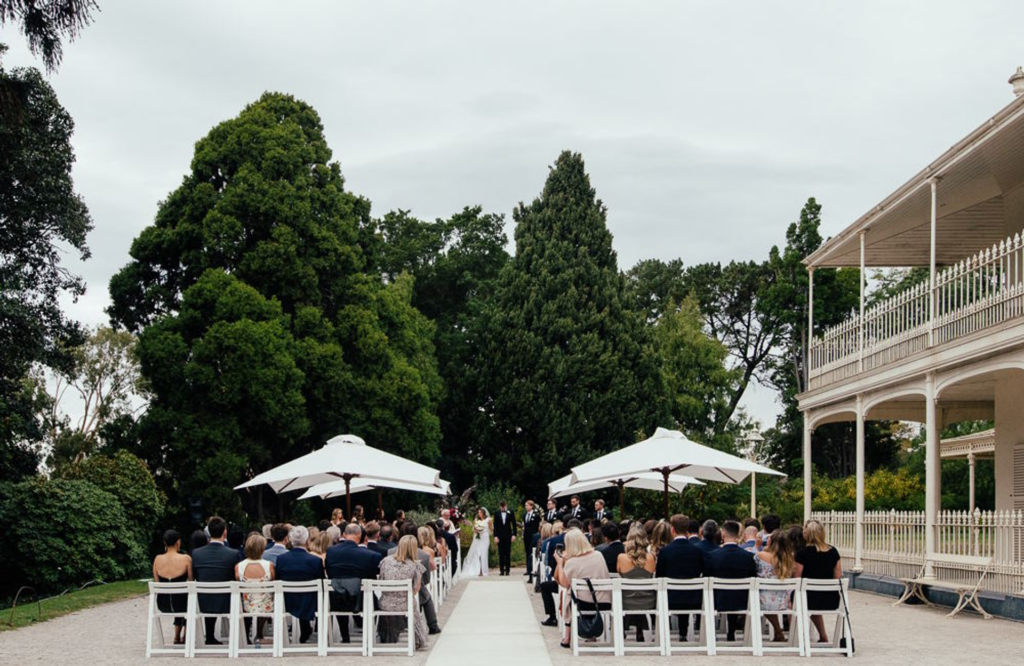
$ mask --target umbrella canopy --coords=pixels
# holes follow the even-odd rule
[[[652,437],[595,459],[572,469],[571,479],[574,484],[616,478],[651,472],[661,474],[665,499],[665,513],[668,513],[669,478],[678,472],[700,479],[737,484],[752,473],[779,475],[783,474],[748,460],[694,442],[679,431],[658,428]]]
[[[620,481],[623,488],[630,488],[660,491],[664,489],[664,479],[660,473],[649,472],[630,476],[573,484],[571,474],[549,483],[549,498],[556,498],[579,493],[619,487]],[[669,492],[682,492],[688,484],[705,485],[700,481],[690,476],[673,475],[669,477]]]
[[[433,486],[384,480],[365,477],[361,477],[351,482],[349,492],[353,494],[383,488],[420,492],[444,496],[450,494],[450,482],[442,480],[440,486]],[[343,480],[336,481],[320,484],[311,487],[302,495],[298,499],[302,500],[316,498],[327,499],[346,495],[346,486]]]
[[[354,435],[339,435],[329,440],[324,447],[258,475],[251,480],[236,487],[235,490],[266,484],[278,493],[307,488],[318,484],[341,480],[348,487],[353,479],[364,477],[386,481],[441,487],[440,474],[438,470],[368,446],[362,438]],[[347,514],[351,516],[351,492],[347,498]]]

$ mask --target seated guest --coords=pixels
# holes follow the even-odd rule
[[[723,545],[707,552],[707,560],[706,569],[709,575],[719,578],[732,579],[743,579],[757,577],[757,566],[754,559],[749,552],[740,547],[741,530],[738,522],[730,520],[724,522],[720,531],[723,541]],[[748,592],[743,590],[716,590],[714,594],[714,603],[716,611],[723,612],[742,610],[747,610],[749,605]],[[735,630],[742,627],[743,615],[730,613],[727,616],[727,641],[735,641]],[[705,536],[708,530],[705,522]]]
[[[307,551],[323,560],[325,559],[327,549],[333,544],[331,540],[331,535],[325,532],[321,532],[315,539],[311,539],[308,545]]]
[[[587,529],[587,537],[593,547],[596,548],[605,542],[602,530],[602,522],[595,519],[586,521]]]
[[[381,554],[366,548],[360,548],[359,544],[362,539],[362,529],[357,523],[350,523],[346,528],[341,541],[328,549],[325,560],[326,574],[331,580],[330,606],[333,611],[362,613],[362,580],[376,579],[381,559]],[[349,616],[336,616],[344,643],[350,642],[349,623]]]
[[[395,538],[395,531],[392,525],[388,524],[383,524],[380,529],[379,544],[386,552],[384,556],[393,552],[397,546],[397,542]]]
[[[262,526],[261,531],[262,536],[266,539],[267,546],[269,547],[273,545],[273,539],[271,534],[272,524],[266,524]]]
[[[754,553],[759,552],[758,543],[759,527],[754,525],[749,525],[744,528],[742,543],[742,547],[749,552]]]
[[[669,522],[662,521],[657,523],[652,533],[649,547],[652,554],[657,557],[662,549],[673,541],[675,537],[673,530]]]
[[[653,578],[656,568],[656,558],[649,551],[646,532],[640,523],[635,523],[629,530],[623,552],[617,556],[616,571],[623,579],[636,580],[645,580]],[[630,590],[622,589],[622,605],[624,610],[654,610],[656,606],[656,592]],[[646,618],[639,616],[625,616],[624,627],[627,631],[632,626],[636,627],[637,641],[644,642],[643,633],[649,626]]]
[[[209,521],[207,528],[211,539],[208,544],[195,550],[192,554],[192,562],[195,579],[199,582],[227,582],[236,580],[235,567],[242,558],[238,551],[227,547],[225,543],[226,523],[223,518],[216,516]],[[199,611],[205,613],[228,614],[230,610],[230,594],[198,594]],[[216,617],[205,617],[204,622],[206,645],[220,645],[221,642],[215,638]]]
[[[834,547],[826,543],[824,527],[817,520],[808,520],[804,527],[804,538],[807,545],[795,554],[796,563],[801,566],[800,575],[804,578],[824,580],[842,578],[842,567],[840,555]],[[807,610],[833,610],[837,608],[840,600],[837,593],[815,591],[807,593]],[[811,615],[811,620],[816,629],[821,642],[829,642],[822,615]]]
[[[320,532],[319,528],[315,527],[307,527],[308,533],[308,539],[309,539],[308,543],[311,543],[319,536]]]
[[[413,595],[417,597],[422,587],[422,577],[425,572],[419,559],[417,538],[407,534],[401,538],[394,552],[379,563],[380,580],[412,580]],[[405,629],[406,619],[398,616],[381,617],[380,630],[382,642],[389,643],[397,642],[399,634]],[[428,628],[418,604],[414,604],[414,633],[416,648],[421,649],[428,647]],[[405,594],[397,592],[384,592],[379,599],[380,609],[386,611],[404,611],[408,608]]]
[[[189,542],[189,552],[192,553],[199,548],[203,547],[209,543],[209,538],[204,530],[196,530],[190,535]]]
[[[762,549],[766,544],[769,537],[774,531],[780,529],[782,526],[780,517],[774,514],[768,514],[762,517],[761,522],[762,529],[761,535]]]
[[[650,519],[645,521],[643,525],[649,541],[653,538],[653,534],[656,527],[659,521]]]
[[[278,556],[276,563],[276,576],[278,580],[300,582],[323,579],[324,575],[324,561],[307,551],[308,531],[304,526],[294,526],[290,531],[287,537],[292,549]],[[285,611],[300,621],[300,643],[306,643],[312,633],[312,623],[317,617],[317,594],[313,592],[284,593]]]
[[[532,537],[533,545],[532,547],[535,554],[533,570],[530,572],[537,575],[539,566],[541,572],[544,567],[543,563],[547,555],[542,550],[544,541],[552,536],[552,525],[542,519],[540,523],[537,531]],[[535,582],[531,580],[534,585],[535,592],[539,592],[542,577],[539,573]]]
[[[602,525],[600,529],[605,542],[596,548],[604,557],[610,573],[615,572],[617,568],[617,562],[618,558],[624,551],[624,547],[620,539],[620,534],[618,525],[609,521]]]
[[[431,636],[441,631],[437,622],[436,609],[428,586],[432,576],[436,575],[436,542],[433,532],[429,527],[424,526],[417,529],[417,536],[420,549],[419,556],[426,569],[422,580],[423,584],[420,591],[419,601],[424,610],[424,614]]]
[[[564,540],[565,546],[564,551],[555,551],[556,568],[555,577],[559,585],[571,591],[573,580],[593,580],[608,579],[610,576],[604,559],[592,546],[580,530],[571,528],[566,534]],[[577,601],[580,611],[606,610],[611,608],[611,591],[598,591],[595,599],[588,588],[577,593]],[[569,638],[570,625],[567,623],[561,646],[566,648],[570,647]]]
[[[326,530],[327,535],[330,537],[330,545],[334,545],[338,543],[341,539],[343,529],[333,525]]]
[[[688,520],[687,531],[687,539],[696,546],[701,540],[701,524],[695,517]]]
[[[258,534],[254,533],[246,540],[244,548],[244,559],[236,565],[236,577],[241,582],[266,582],[274,579],[274,565],[262,557],[266,544],[265,538]],[[273,593],[254,592],[242,594],[242,610],[246,613],[273,613]],[[264,617],[257,618],[256,645],[259,646],[264,633],[264,627],[268,618]],[[249,632],[251,625],[251,618],[245,618],[246,642],[251,642]]]
[[[670,543],[657,551],[656,576],[661,578],[690,579],[701,577],[705,570],[705,553],[688,539],[689,519],[686,515],[676,514],[668,521],[673,539]],[[669,591],[668,597],[669,610],[699,610],[702,606],[702,593],[698,591]],[[689,615],[680,615],[679,621],[680,640],[687,641],[689,627]]]
[[[154,582],[171,583],[185,582],[193,578],[191,557],[180,552],[181,540],[180,534],[176,530],[170,529],[163,534],[163,540],[165,552],[155,557],[152,570]],[[157,605],[160,611],[166,613],[181,613],[174,620],[174,645],[180,645],[185,643],[183,633],[185,625],[185,615],[187,611],[188,593],[179,594],[161,594],[157,596]]]
[[[793,525],[786,529],[787,535],[793,547],[794,553],[798,552],[804,548],[807,544],[804,537],[804,528],[800,525]]]
[[[393,527],[397,530],[401,529],[402,525],[405,521],[405,513],[402,509],[395,512],[395,519],[393,522]]]
[[[232,523],[228,525],[226,541],[229,547],[239,551],[239,552],[244,558],[244,544],[247,536],[241,526]]]
[[[365,524],[364,510],[361,505],[356,505],[353,509],[353,514],[350,522],[354,522],[361,525]]]
[[[333,525],[329,519],[324,519],[319,522],[317,526],[321,533],[325,532]]]
[[[696,545],[707,555],[719,547],[720,540],[719,527],[716,521],[709,519],[703,523],[701,530],[702,539]]]
[[[270,532],[274,544],[267,548],[263,554],[263,558],[272,563],[276,563],[278,556],[289,551],[288,550],[289,525],[279,523],[272,526]]]
[[[442,519],[437,521],[437,525],[442,538],[445,541],[449,559],[449,566],[453,575],[457,571],[458,565],[458,538],[450,531],[451,524],[449,520]]]
[[[380,554],[383,559],[387,554],[387,548],[379,543],[380,533],[381,529],[379,524],[375,521],[369,521],[363,526],[365,534],[367,548]]]
[[[786,580],[795,576],[797,568],[792,544],[785,531],[778,529],[772,535],[767,546],[754,556],[759,578]],[[783,611],[791,608],[790,593],[781,591],[762,591],[759,595],[761,611]],[[765,615],[773,629],[772,641],[786,641],[782,626],[777,615]]]
[[[556,520],[552,527],[552,536],[541,543],[541,549],[544,558],[545,568],[542,572],[542,579],[540,590],[545,611],[548,617],[542,622],[542,626],[558,626],[554,596],[558,589],[558,583],[554,576],[557,563],[554,556],[559,547],[564,548],[564,535],[562,522]],[[582,524],[577,520],[571,520],[572,525],[578,529]]]

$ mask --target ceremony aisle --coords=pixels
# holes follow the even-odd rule
[[[468,582],[460,600],[444,627],[440,638],[434,646],[427,661],[427,666],[451,666],[457,664],[471,664],[493,666],[511,665],[550,666],[551,662],[522,577],[517,570],[513,570],[513,576],[505,578],[491,576],[486,580],[473,580]]]

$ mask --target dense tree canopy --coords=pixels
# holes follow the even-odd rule
[[[630,309],[606,222],[606,210],[591,186],[581,156],[566,152],[558,158],[539,197],[529,204],[520,204],[514,212],[516,253],[502,271],[496,291],[487,308],[487,319],[478,355],[484,411],[480,431],[488,433],[490,446],[473,451],[480,468],[535,493],[571,465],[633,441],[635,437],[669,421],[667,403],[654,349],[641,315]]]
[[[16,22],[27,40],[30,51],[35,55],[41,55],[47,70],[51,71],[57,68],[63,58],[63,41],[75,39],[91,21],[93,11],[97,9],[96,0],[0,0],[0,26]]]

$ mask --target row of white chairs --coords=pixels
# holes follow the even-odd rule
[[[848,580],[787,579],[781,580],[757,578],[729,579],[710,577],[683,580],[663,578],[640,580],[616,578],[590,580],[596,591],[612,598],[610,609],[597,611],[603,616],[604,635],[594,642],[582,642],[578,634],[578,621],[581,614],[593,616],[594,610],[581,610],[573,604],[570,620],[572,653],[606,653],[618,656],[640,652],[655,653],[665,656],[681,653],[698,653],[710,656],[723,653],[747,653],[755,656],[783,653],[809,657],[820,654],[853,654],[852,634],[846,601],[848,589]],[[765,635],[766,617],[773,616],[790,616],[787,642],[770,642]],[[721,611],[715,609],[714,593],[747,591],[747,604],[745,609]],[[653,644],[627,641],[625,621],[628,617],[646,618]],[[811,615],[835,619],[830,642],[824,643],[811,641]],[[654,607],[646,610],[624,610],[623,592],[645,592],[654,595]],[[775,592],[790,595],[793,604],[786,610],[763,610],[760,603],[760,592]],[[837,608],[828,610],[808,610],[808,593],[832,592],[839,598]],[[743,616],[742,640],[720,641],[718,634],[725,630],[727,615]],[[688,593],[700,599],[699,607],[691,610],[670,609],[668,601],[670,593]],[[673,641],[672,620],[678,621],[688,615],[690,629],[694,631],[695,640]],[[577,598],[590,598],[586,580],[574,579],[572,589]],[[558,608],[560,616],[567,595],[561,590]]]

